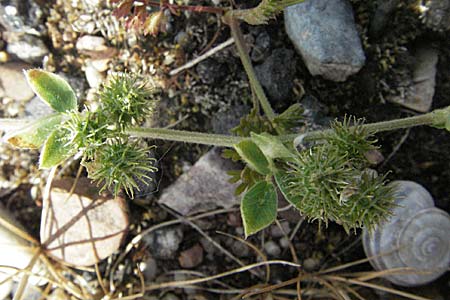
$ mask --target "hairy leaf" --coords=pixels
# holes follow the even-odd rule
[[[239,154],[242,159],[246,162],[249,167],[263,175],[267,175],[271,173],[269,162],[264,154],[255,143],[249,140],[245,140],[233,146]]]
[[[70,139],[69,134],[71,133],[64,129],[57,129],[51,133],[46,141],[42,150],[41,150],[39,166],[43,169],[50,168],[57,165],[61,163],[75,153],[76,151],[72,144],[68,143]]]
[[[61,77],[55,74],[39,69],[33,69],[25,71],[25,74],[29,84],[34,92],[45,102],[57,112],[64,112],[77,109],[77,101],[75,93],[69,84]]]
[[[21,148],[34,149],[39,148],[43,144],[50,134],[62,120],[62,116],[58,113],[47,116],[41,118],[27,125],[21,129],[17,131],[10,133],[6,136],[4,138],[7,142],[14,146]]]
[[[243,221],[245,234],[246,237],[259,231],[265,228],[275,221],[277,214],[277,196],[275,188],[272,184],[265,181],[260,181],[250,188],[244,196],[241,203],[241,213]]]

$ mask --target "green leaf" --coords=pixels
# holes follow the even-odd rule
[[[271,173],[270,167],[269,166],[269,162],[264,154],[254,142],[250,140],[245,140],[233,146],[240,156],[247,164],[251,168],[259,173],[263,175],[267,175]]]
[[[56,126],[61,123],[62,119],[62,115],[58,113],[47,116],[41,118],[31,123],[20,129],[5,136],[4,139],[5,140],[12,145],[21,148],[35,149],[40,147],[45,141],[47,139],[51,132],[55,130]]]
[[[73,144],[69,144],[70,138],[69,136],[70,132],[64,129],[55,129],[50,135],[46,141],[40,155],[39,167],[42,169],[50,168],[57,165],[61,163],[75,153],[76,149],[74,148]]]
[[[34,92],[45,102],[57,112],[64,112],[77,109],[77,101],[75,93],[69,84],[61,77],[55,74],[39,69],[33,69],[25,71],[25,74],[29,84]]]
[[[280,129],[285,133],[290,131],[295,127],[301,125],[304,121],[303,114],[304,110],[302,106],[298,103],[296,103],[292,105],[282,113],[278,115],[273,119],[273,123]]]
[[[277,137],[266,133],[257,134],[255,133],[251,133],[251,140],[258,146],[265,156],[271,159],[280,158],[288,158],[294,156],[283,144]]]
[[[286,200],[287,201],[291,204],[298,209],[299,209],[300,205],[300,198],[298,197],[294,197],[289,193],[288,184],[287,180],[288,176],[285,172],[279,171],[275,174],[275,180],[279,189]]]
[[[265,181],[260,181],[250,188],[248,191],[243,197],[241,204],[241,213],[243,221],[245,234],[246,239],[250,235],[256,233],[265,228],[275,221],[277,214],[277,196],[275,188],[272,184]]]

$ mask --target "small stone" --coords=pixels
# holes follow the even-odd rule
[[[165,189],[158,202],[167,206],[175,210],[184,215],[210,210],[219,207],[229,208],[239,203],[239,198],[235,196],[234,191],[238,184],[232,184],[228,182],[229,178],[226,172],[237,168],[236,164],[221,157],[221,150],[218,148],[214,148],[204,155],[191,167],[189,171],[178,178],[175,183]]]
[[[87,81],[90,87],[93,88],[98,89],[101,85],[105,79],[105,75],[101,72],[96,69],[90,60],[86,60],[85,74],[86,78]]]
[[[242,219],[240,213],[234,212],[227,214],[227,225],[234,227],[238,227],[242,226]]]
[[[257,62],[261,62],[268,56],[271,44],[271,39],[267,31],[263,31],[257,35],[254,45],[251,52],[251,57],[252,61]]]
[[[248,257],[250,254],[249,247],[241,241],[233,241],[230,248],[232,253],[239,257]]]
[[[286,237],[282,237],[279,241],[280,245],[283,249],[287,249],[289,247],[290,243],[288,238]]]
[[[17,56],[20,59],[25,62],[33,64],[41,64],[44,57],[49,53],[48,49],[41,39],[37,36],[28,34],[22,35],[9,34],[7,40],[8,44],[6,49],[9,54]]]
[[[42,19],[43,15],[43,12],[38,4],[33,0],[2,0],[0,4],[0,24],[8,31],[22,33],[45,34],[46,28]]]
[[[156,260],[152,257],[151,257],[147,259],[144,264],[145,266],[141,270],[144,276],[146,282],[148,282],[152,281],[156,278],[158,269]]]
[[[289,222],[285,221],[281,221],[281,226],[283,230],[280,229],[278,225],[274,225],[270,226],[270,235],[274,238],[280,238],[284,236],[285,234],[289,236],[290,228]],[[284,234],[283,232],[284,230]]]
[[[172,293],[168,293],[164,295],[161,299],[162,300],[180,300],[180,298],[174,294]]]
[[[92,65],[96,70],[100,72],[104,72],[108,70],[109,66],[109,63],[110,59],[96,59],[91,61]]]
[[[279,101],[287,100],[290,97],[293,86],[293,81],[295,74],[294,52],[287,49],[281,48],[273,51],[271,55],[266,59],[264,63],[255,67],[256,74],[262,85],[265,89],[269,97],[274,100]]]
[[[32,99],[35,95],[31,88],[29,86],[23,71],[32,68],[30,65],[22,63],[14,62],[9,62],[11,63],[0,64],[0,97],[8,97],[14,99],[18,101],[26,101]]]
[[[104,38],[99,36],[86,35],[79,38],[76,43],[76,49],[80,51],[91,51],[95,52],[100,51],[104,51],[107,49],[106,42]]]
[[[281,249],[278,245],[278,244],[273,241],[269,241],[264,244],[264,249],[267,255],[275,257],[278,257],[281,253]]]
[[[428,112],[432,106],[432,102],[435,90],[438,55],[438,51],[430,47],[422,47],[416,50],[414,57],[413,74],[408,86],[407,85],[403,94],[389,97],[387,99],[410,109],[420,112]]]
[[[306,270],[304,271],[310,272],[315,271],[319,264],[318,260],[314,258],[306,258],[303,263],[303,268]]]
[[[285,22],[286,32],[307,66],[312,75],[320,75],[327,79],[335,81],[345,81],[347,77],[356,73],[361,69],[365,62],[365,57],[357,30],[355,25],[351,4],[346,0],[307,0],[303,2],[286,8],[285,11]]]
[[[178,259],[179,263],[182,268],[193,268],[201,264],[203,260],[203,249],[200,244],[197,244],[192,247],[188,249],[181,252],[179,257]]]
[[[44,102],[37,96],[28,101],[25,105],[25,116],[28,117],[35,118],[35,119],[54,113],[54,111],[49,105]]]
[[[148,247],[153,257],[163,259],[173,259],[182,241],[183,237],[183,232],[178,228],[165,228],[156,231],[144,237],[143,239],[145,243]]]
[[[128,229],[128,218],[125,200],[121,198],[98,194],[98,189],[86,178],[80,178],[72,195],[70,191],[74,183],[74,179],[66,179],[53,182],[49,200],[44,201],[41,222],[41,243],[45,245],[47,253],[74,266],[90,266],[109,256],[118,249]]]

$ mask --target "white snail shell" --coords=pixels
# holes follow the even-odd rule
[[[364,249],[368,258],[373,258],[370,262],[375,269],[380,271],[398,268],[411,268],[415,271],[401,274],[391,274],[385,278],[400,286],[415,286],[425,284],[434,280],[444,273],[450,265],[450,216],[444,211],[434,207],[433,199],[426,189],[420,185],[411,181],[396,181],[390,184],[396,184],[395,202],[398,206],[393,209],[393,214],[388,221],[383,223],[370,233],[365,229],[362,236]]]

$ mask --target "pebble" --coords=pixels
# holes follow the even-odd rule
[[[104,38],[99,36],[86,35],[79,38],[76,43],[76,49],[79,51],[94,51],[92,52],[105,51],[108,47],[106,46],[106,42]]]
[[[305,271],[310,272],[315,271],[315,270],[318,266],[319,265],[319,261],[317,259],[313,258],[306,258],[303,263],[303,269],[304,267]]]
[[[24,34],[8,34],[6,38],[5,38],[8,44],[6,49],[9,54],[16,56],[23,61],[32,64],[42,64],[43,58],[50,52],[46,46],[40,38],[34,35]]]
[[[294,52],[287,49],[282,48],[278,49],[275,49],[272,53],[261,65],[255,66],[255,72],[262,85],[270,98],[277,101],[283,101],[290,97],[293,86],[293,82],[295,74]]]
[[[261,62],[268,56],[271,44],[271,40],[270,35],[266,32],[268,31],[263,31],[257,35],[254,45],[251,52],[250,56],[253,62]]]
[[[362,68],[365,62],[365,57],[357,30],[354,21],[353,12],[350,3],[346,0],[307,0],[303,2],[286,8],[284,16],[286,32],[299,53],[302,57],[307,67],[312,75],[320,75],[327,79],[335,81],[345,81],[347,77],[356,73]]]
[[[387,97],[388,100],[399,104],[410,109],[420,112],[428,112],[431,108],[435,90],[438,55],[438,51],[430,47],[425,46],[418,49],[417,50],[414,56],[414,60],[413,73],[409,85],[405,88],[405,92],[395,96]]]
[[[153,257],[161,259],[173,259],[182,241],[183,237],[183,231],[179,228],[163,228],[152,233],[144,237],[143,239],[145,243],[148,247]]]
[[[182,175],[170,186],[165,189],[158,202],[171,208],[184,215],[211,210],[220,207],[229,208],[239,203],[239,199],[234,193],[237,184],[228,183],[229,177],[226,172],[229,170],[236,169],[236,164],[221,157],[221,150],[218,148],[213,148],[199,159],[188,171]]]
[[[4,27],[6,31],[24,33],[40,34],[45,33],[46,28],[42,21],[43,13],[36,1],[32,0],[3,0],[0,4],[0,24]]]
[[[105,75],[96,68],[93,64],[91,60],[86,60],[85,73],[86,79],[90,88],[98,89],[104,81],[105,79]]]
[[[40,237],[43,244],[53,239],[47,246],[47,252],[53,256],[75,266],[90,266],[109,256],[119,248],[128,228],[129,223],[125,199],[103,194],[99,196],[98,189],[86,178],[80,178],[72,195],[70,191],[75,179],[66,179],[53,182],[50,195],[50,201],[44,201],[43,206]],[[53,238],[57,230],[70,223],[59,238]]]
[[[8,97],[18,101],[26,101],[32,99],[35,95],[31,88],[30,88],[26,79],[24,75],[23,70],[33,68],[30,65],[18,62],[8,62],[10,63],[0,64],[0,97]]]
[[[35,96],[29,101],[25,104],[25,116],[28,117],[36,119],[50,114],[54,112],[54,110],[37,96]]]
[[[153,257],[149,257],[144,263],[143,265],[143,269],[141,269],[142,272],[144,276],[146,282],[150,282],[154,280],[156,277],[158,273],[158,269],[157,262]]]
[[[0,224],[0,265],[13,267],[10,269],[2,269],[1,276],[6,275],[11,275],[16,273],[15,268],[21,270],[26,268],[33,257],[35,253],[35,249],[30,244],[30,243],[2,224]],[[0,218],[7,223],[8,223],[22,231],[26,232],[22,225],[18,223],[9,211],[7,210],[0,204]],[[38,261],[33,268],[33,272],[44,276],[46,272],[44,266]],[[45,284],[47,281],[40,278],[31,276],[29,279],[30,284],[37,285]],[[4,287],[2,284],[2,293],[7,293],[8,284],[6,283]],[[20,275],[13,280],[16,280],[22,278]]]
[[[279,228],[279,226],[275,224],[271,226],[270,227],[270,232],[272,237],[275,238],[280,238],[284,236],[284,234],[288,235],[289,235],[290,231],[290,227],[289,222],[285,221],[281,221],[281,226],[283,230],[283,231]],[[282,232],[284,231],[284,233]]]
[[[230,247],[232,253],[241,258],[250,256],[250,252],[249,247],[242,242],[235,240],[237,241],[232,241],[232,243]]]
[[[273,241],[269,241],[264,244],[264,249],[267,255],[275,257],[278,257],[281,253],[281,249],[277,243]]]
[[[192,247],[188,249],[181,252],[178,258],[179,263],[182,268],[193,268],[201,264],[203,260],[203,249],[200,244],[197,244]]]

